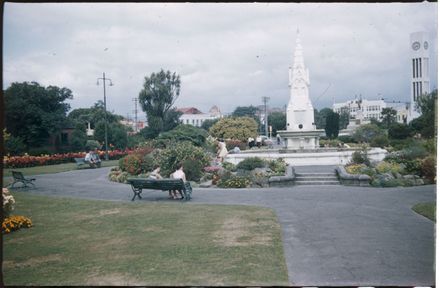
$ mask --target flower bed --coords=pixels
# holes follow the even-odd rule
[[[86,154],[85,152],[79,152],[75,153],[55,154],[50,155],[32,156],[26,154],[23,156],[5,156],[3,160],[4,168],[19,168],[39,166],[60,164],[65,163],[74,162],[74,158],[84,158]],[[132,150],[114,150],[109,152],[109,160],[116,160],[132,152]],[[105,158],[105,151],[98,151],[100,158]]]
[[[21,216],[15,215],[4,219],[3,223],[2,224],[2,233],[6,234],[19,229],[23,227],[28,228],[32,227],[32,223],[30,219],[24,216]]]

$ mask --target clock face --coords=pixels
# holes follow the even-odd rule
[[[426,40],[424,43],[424,49],[427,50],[428,48],[428,43]]]
[[[420,48],[420,43],[416,41],[416,43],[415,41],[412,45],[412,49],[416,51]]]

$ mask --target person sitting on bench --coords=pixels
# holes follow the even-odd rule
[[[89,163],[90,167],[95,168],[100,167],[101,163],[100,164],[101,160],[99,158],[98,154],[96,153],[92,150],[90,150],[86,155],[84,161],[88,163]]]
[[[170,179],[182,179],[184,183],[185,181],[186,183],[186,176],[183,170],[183,164],[181,163],[180,162],[177,166],[177,170],[169,176],[171,176]],[[178,199],[176,190],[173,190],[173,199]],[[179,199],[183,199],[184,197],[181,191],[179,191],[181,198]]]

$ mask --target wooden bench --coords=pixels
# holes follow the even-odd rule
[[[22,187],[29,187],[28,184],[32,184],[34,188],[35,186],[35,184],[31,182],[37,180],[34,178],[30,178],[26,179],[22,173],[23,172],[16,171],[12,171],[12,175],[14,180],[14,182],[8,186],[12,188],[13,188],[15,184],[21,182],[24,186]]]
[[[161,191],[177,190],[181,192],[183,196],[182,200],[190,200],[192,196],[192,188],[189,182],[185,182],[181,179],[161,179],[139,178],[130,178],[126,180],[131,186],[134,193],[132,200],[134,202],[136,195],[140,200],[141,198],[140,194],[142,193],[142,189],[163,190]]]

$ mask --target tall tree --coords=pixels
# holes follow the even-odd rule
[[[332,139],[337,138],[339,133],[339,114],[332,111],[331,112],[327,114],[326,121],[325,130],[326,136]]]
[[[272,125],[272,131],[273,135],[276,135],[278,130],[285,130],[286,128],[286,114],[281,112],[273,112],[268,115],[268,123],[271,127]]]
[[[381,113],[381,117],[382,123],[386,129],[389,129],[391,124],[396,122],[396,118],[397,112],[395,109],[387,107],[387,108],[382,109]]]
[[[261,122],[258,115],[258,111],[259,111],[258,107],[252,106],[253,105],[249,106],[239,106],[235,108],[231,115],[234,117],[250,117],[254,119],[257,123],[258,127],[262,126],[261,125]]]
[[[160,72],[151,74],[150,77],[145,77],[143,87],[139,94],[139,102],[143,111],[146,112],[149,128],[156,137],[161,132],[170,128],[165,126],[165,122],[167,114],[179,96],[180,94],[180,76],[168,71],[161,70]]]
[[[70,108],[70,104],[63,102],[69,99],[73,99],[71,90],[54,86],[43,87],[36,82],[26,82],[20,83],[14,82],[4,91],[5,117],[5,122],[7,130],[15,137],[19,137],[27,147],[38,147],[44,144],[50,135],[59,133],[66,120],[66,113]]]
[[[340,130],[344,129],[348,126],[350,117],[350,113],[347,107],[343,109],[342,110],[340,114],[339,121],[339,126]]]
[[[324,108],[320,110],[315,117],[315,122],[317,129],[324,129],[326,126],[326,120],[328,116],[329,115],[334,112],[333,111],[331,108]]]
[[[436,118],[437,110],[437,89],[432,92],[428,94],[422,95],[424,96],[418,98],[416,103],[417,111],[421,112],[421,116],[415,119],[410,122],[410,126],[416,131],[426,138],[433,138],[436,134],[437,128],[437,116]]]

